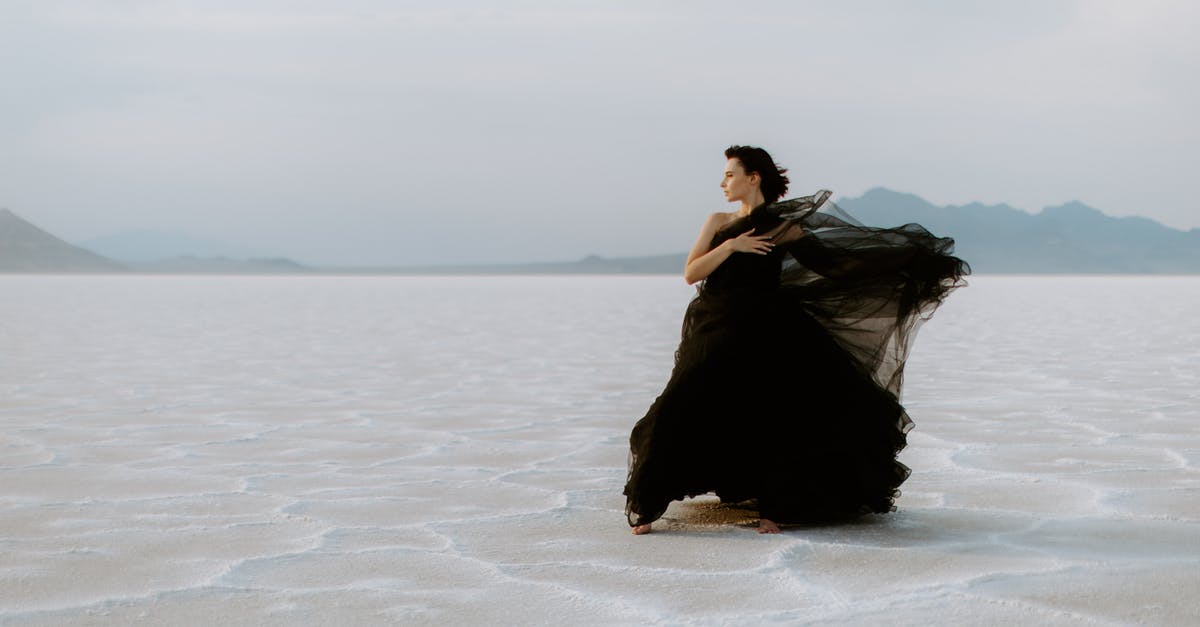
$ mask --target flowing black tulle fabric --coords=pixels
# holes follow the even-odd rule
[[[725,503],[756,499],[761,516],[780,522],[818,521],[893,511],[898,488],[911,471],[896,459],[913,424],[899,401],[905,360],[917,329],[970,271],[966,263],[952,254],[953,240],[934,236],[916,223],[888,229],[863,226],[830,202],[828,190],[810,196],[761,205],[716,232],[711,247],[754,228],[756,235],[770,235],[775,246],[770,254],[734,253],[708,276],[687,308],[670,381],[631,433],[626,515],[631,526],[658,520],[671,501],[714,491]]]

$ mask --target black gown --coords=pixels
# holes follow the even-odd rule
[[[893,228],[865,227],[828,201],[828,190],[810,196],[761,205],[717,231],[710,248],[753,228],[756,235],[770,234],[775,245],[770,254],[734,253],[704,280],[686,311],[671,379],[631,432],[626,514],[631,526],[658,520],[671,501],[712,492],[724,502],[756,500],[761,516],[779,522],[819,521],[893,511],[898,488],[911,471],[896,459],[913,424],[899,401],[904,363],[917,328],[970,271],[966,263],[951,254],[954,240],[936,237],[915,223]]]

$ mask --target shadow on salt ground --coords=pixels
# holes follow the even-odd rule
[[[690,531],[718,531],[731,526],[756,527],[759,519],[758,512],[743,503],[730,504],[722,503],[717,497],[710,495],[702,495],[694,498],[672,503],[662,518],[654,526],[671,532]]]

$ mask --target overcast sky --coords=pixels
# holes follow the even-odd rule
[[[363,0],[22,2],[0,0],[0,204],[71,242],[142,228],[222,239],[266,255],[283,255],[312,264],[401,264],[559,260],[686,251],[707,213],[727,209],[718,187],[727,144],[760,144],[792,171],[792,196],[827,188],[848,197],[878,185],[917,194],[937,204],[1007,203],[1030,212],[1077,199],[1112,215],[1145,215],[1177,228],[1200,227],[1200,210],[1192,184],[1200,167],[1200,8],[1190,1],[1073,0],[760,2],[378,1]]]

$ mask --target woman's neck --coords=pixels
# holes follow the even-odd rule
[[[742,200],[742,205],[736,213],[737,217],[743,217],[749,214],[752,209],[762,204],[765,200],[761,192],[756,190],[750,197]]]

